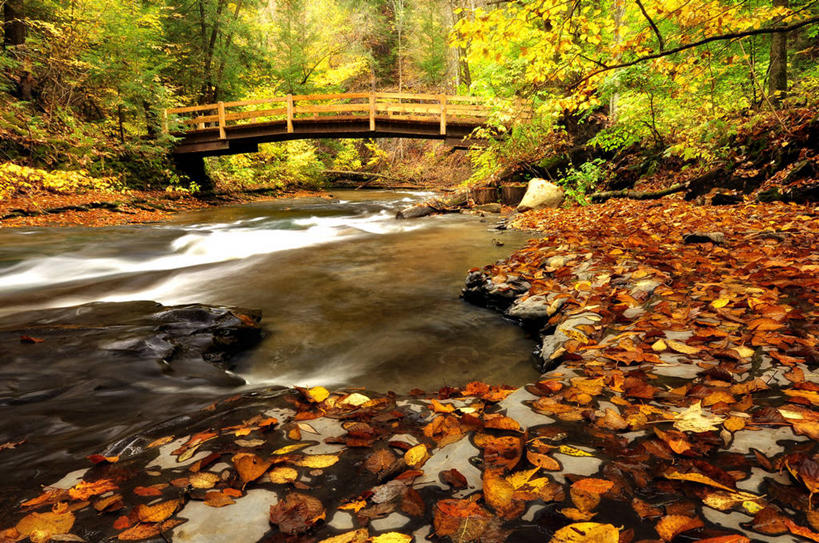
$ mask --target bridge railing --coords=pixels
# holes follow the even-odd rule
[[[266,123],[281,122],[289,134],[294,132],[294,123],[306,119],[362,120],[368,118],[370,130],[374,131],[379,120],[398,120],[436,122],[440,123],[440,133],[445,136],[448,121],[483,125],[491,115],[493,110],[484,99],[473,97],[407,93],[374,92],[368,93],[293,95],[174,108],[165,111],[165,128],[172,124],[177,127],[174,132],[180,134],[218,130],[220,140],[226,138],[229,127]]]

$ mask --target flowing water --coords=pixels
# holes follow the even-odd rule
[[[469,305],[458,298],[467,270],[495,261],[523,244],[528,235],[493,230],[491,220],[457,214],[406,221],[395,220],[395,210],[426,196],[418,193],[339,191],[333,200],[299,199],[211,209],[180,216],[167,223],[104,228],[10,229],[0,231],[0,320],[15,323],[16,312],[102,301],[154,300],[163,304],[202,303],[261,309],[265,333],[261,344],[237,358],[234,373],[246,383],[237,387],[217,386],[212,382],[148,372],[133,373],[112,359],[44,360],[27,370],[0,354],[0,441],[28,439],[39,447],[39,452],[0,453],[0,472],[22,469],[19,462],[25,459],[35,479],[45,478],[49,470],[37,464],[100,451],[101,446],[232,392],[270,385],[361,386],[377,390],[405,393],[414,388],[431,390],[474,380],[520,385],[537,376],[529,358],[533,343],[521,329],[490,311]]]

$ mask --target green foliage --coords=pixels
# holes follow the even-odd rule
[[[326,167],[319,157],[319,153],[314,142],[307,140],[299,140],[290,142],[264,144],[257,153],[233,155],[222,157],[213,157],[207,160],[210,174],[218,184],[224,187],[231,187],[247,189],[261,187],[281,189],[293,185],[308,188],[316,188],[321,186],[321,173]]]
[[[586,197],[587,193],[594,190],[605,178],[604,161],[600,159],[594,159],[594,160],[586,162],[577,167],[570,168],[557,182],[564,188],[566,195],[580,205],[588,205],[589,202]]]

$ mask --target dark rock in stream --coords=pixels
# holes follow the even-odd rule
[[[242,352],[261,340],[260,311],[201,305],[164,306],[153,302],[126,302],[122,303],[94,303],[71,307],[29,311],[0,317],[0,340],[4,349],[0,357],[0,443],[23,441],[12,451],[0,451],[0,473],[4,474],[0,492],[0,513],[16,489],[53,483],[61,472],[76,463],[76,458],[100,452],[100,444],[117,442],[139,431],[149,421],[158,422],[207,405],[216,397],[245,383],[230,371]]]
[[[51,364],[63,366],[72,360],[92,361],[104,357],[111,363],[119,364],[117,371],[123,374],[161,371],[166,374],[201,378],[218,385],[237,385],[245,382],[227,373],[232,355],[255,344],[261,337],[261,312],[243,309],[234,309],[196,304],[166,307],[154,302],[127,302],[123,303],[92,303],[74,307],[31,311],[0,318],[0,338],[6,346],[4,359],[14,365],[24,364],[30,373],[48,372]],[[0,404],[13,400],[0,390]],[[22,337],[36,338],[33,342],[14,341]],[[6,362],[0,370],[4,373],[8,370]]]

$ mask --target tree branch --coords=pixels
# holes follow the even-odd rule
[[[659,51],[663,52],[665,47],[665,43],[663,38],[657,26],[644,7],[641,0],[635,0],[635,1],[641,12],[649,24],[657,38],[658,39]]]
[[[642,56],[630,61],[611,65],[596,70],[585,76],[573,84],[569,86],[569,89],[573,89],[595,76],[608,71],[623,68],[630,67],[643,62],[675,54],[682,51],[698,47],[716,41],[732,40],[751,36],[789,32],[812,24],[819,23],[819,15],[793,24],[785,26],[762,28],[713,36],[694,42],[656,53]]]

